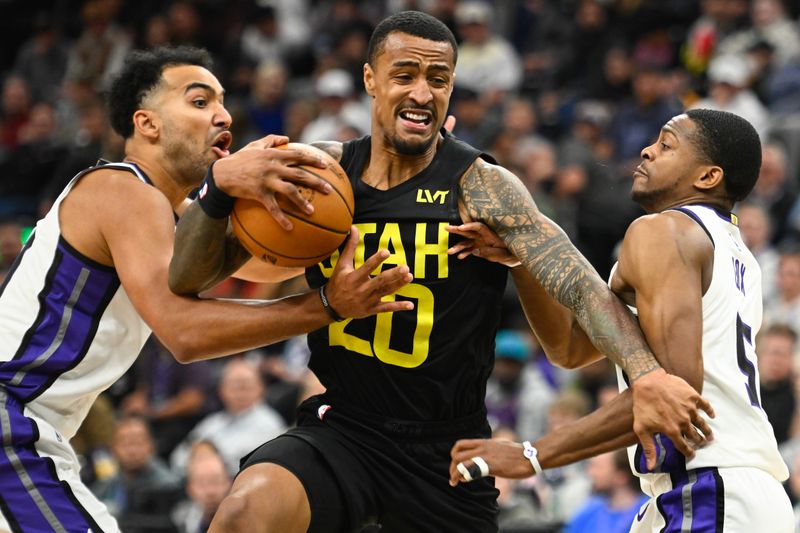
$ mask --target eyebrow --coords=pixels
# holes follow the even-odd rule
[[[188,84],[184,90],[184,94],[186,94],[190,91],[197,88],[202,89],[214,94],[217,94],[217,90],[208,84],[201,82],[193,82]],[[224,89],[218,94],[223,97],[225,93]]]
[[[401,60],[393,63],[392,67],[398,68],[409,67],[419,68],[419,62],[412,60]],[[449,71],[451,70],[449,65],[442,63],[434,63],[429,66],[429,70],[442,70]]]

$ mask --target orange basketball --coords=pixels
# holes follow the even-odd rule
[[[325,180],[331,185],[333,190],[327,194],[298,185],[300,192],[314,207],[312,215],[301,211],[284,196],[277,194],[278,204],[294,226],[291,231],[284,230],[260,202],[248,199],[237,199],[230,217],[234,233],[243,246],[254,256],[275,265],[289,267],[305,267],[313,265],[328,257],[342,243],[349,232],[353,216],[354,198],[349,179],[337,161],[320,149],[301,143],[290,143],[278,147],[305,151],[314,155],[320,155],[328,160],[328,167],[323,169],[304,165],[299,167],[307,172]]]

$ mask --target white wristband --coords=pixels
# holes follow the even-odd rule
[[[539,451],[528,441],[523,441],[523,454],[531,463],[533,467],[536,474],[541,474],[543,470],[539,462],[537,456]]]

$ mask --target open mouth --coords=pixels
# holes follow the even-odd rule
[[[398,113],[401,119],[414,129],[425,129],[432,122],[433,118],[432,114],[430,112],[423,110],[405,110]]]
[[[230,132],[224,131],[217,137],[215,141],[212,145],[212,149],[221,159],[230,155],[229,149],[232,143],[232,136]]]

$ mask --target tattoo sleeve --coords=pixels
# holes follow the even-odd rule
[[[494,230],[548,294],[570,310],[598,350],[624,369],[632,381],[659,367],[631,314],[621,301],[613,294],[588,261],[577,251],[561,228],[539,212],[530,194],[520,180],[509,171],[501,167],[478,161],[464,174],[460,186],[460,198],[470,218],[482,222]]]
[[[310,144],[315,147],[324,151],[330,155],[337,161],[341,161],[342,154],[343,150],[342,143],[338,142],[330,141],[317,141]]]
[[[174,251],[169,268],[169,283],[172,291],[179,294],[196,294],[214,286],[238,270],[251,256],[249,252],[241,246],[228,227],[228,219],[213,219],[207,216],[195,202],[186,209],[176,228]]]

